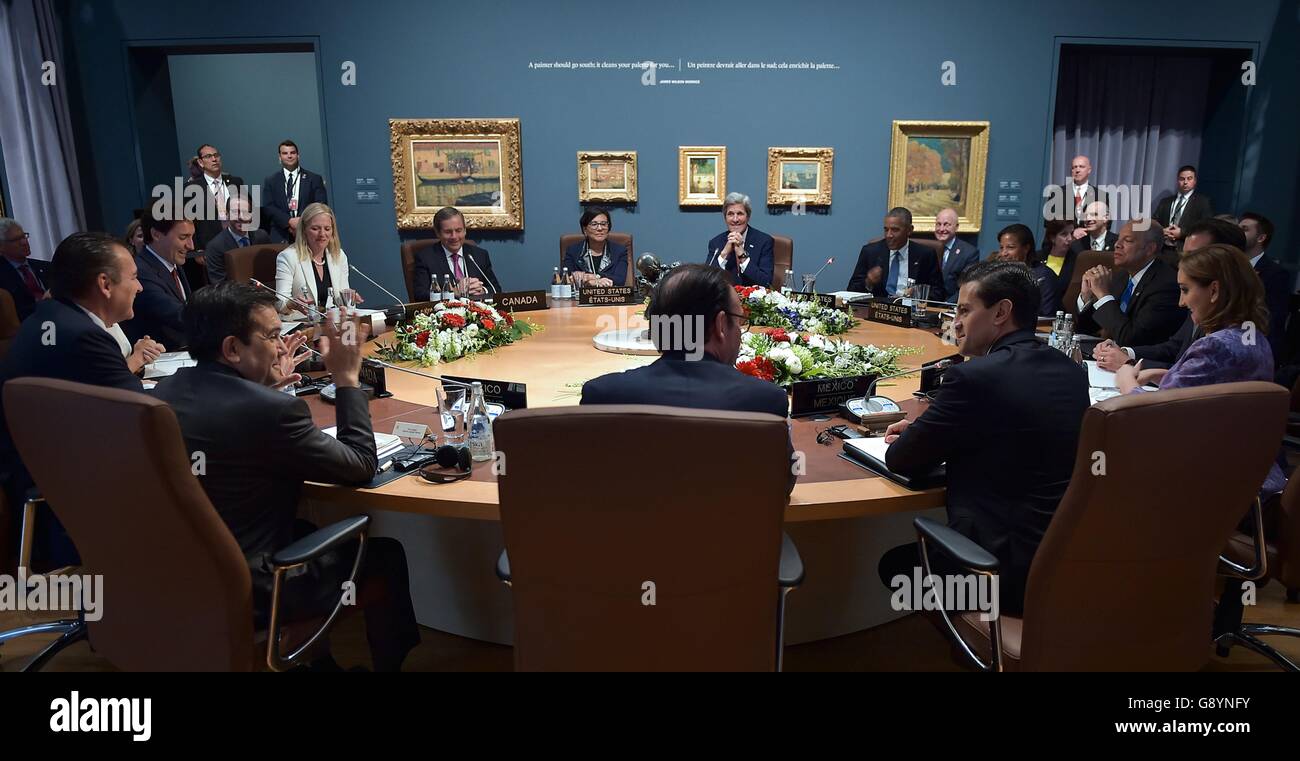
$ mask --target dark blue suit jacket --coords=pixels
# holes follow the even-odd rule
[[[871,292],[876,298],[883,298],[887,296],[886,284],[888,277],[890,249],[884,239],[863,246],[859,254],[856,266],[846,290],[858,292]],[[943,293],[944,289],[942,274],[935,253],[926,246],[908,243],[908,277],[920,284],[929,284],[934,292]],[[880,281],[874,288],[868,289],[865,276],[876,266],[882,267],[882,276]]]
[[[1001,608],[1016,615],[1021,611],[1030,564],[1072,475],[1082,417],[1089,404],[1087,375],[1063,353],[1038,340],[1031,329],[1002,336],[987,354],[949,368],[932,402],[887,450],[886,463],[891,470],[906,476],[922,476],[939,464],[946,463],[948,524],[995,555],[1001,563]]]
[[[267,218],[267,222],[264,226],[271,236],[273,242],[290,242],[295,238],[289,227],[289,201],[287,197],[284,172],[282,167],[264,180],[262,187],[263,213]],[[321,176],[300,167],[296,190],[298,201],[297,214],[301,215],[311,203],[328,203],[326,187]]]
[[[0,260],[0,288],[10,292],[13,299],[19,320],[25,320],[33,311],[37,303],[29,291],[18,271],[9,263]],[[49,262],[29,257],[26,261],[30,267],[41,286],[48,290],[47,274],[49,266]]]
[[[955,302],[959,291],[958,280],[960,275],[966,268],[980,261],[980,252],[977,246],[955,238],[947,262],[941,262],[943,285],[943,293],[939,299],[950,302]]]
[[[598,273],[601,277],[610,279],[615,286],[624,286],[627,272],[627,248],[608,240],[606,245],[609,262],[609,266]],[[587,259],[583,254],[583,242],[580,241],[566,248],[563,266],[567,266],[570,272],[582,271],[587,272],[592,271],[587,264]],[[597,265],[601,260],[593,256]]]
[[[695,361],[690,361],[680,352],[666,354],[650,365],[599,377],[584,383],[580,404],[639,404],[766,413],[787,417],[789,408],[786,391],[777,385],[746,375],[706,353]],[[788,478],[789,489],[793,488],[795,477],[792,471]]]
[[[143,289],[134,302],[134,318],[121,324],[132,344],[146,335],[163,344],[168,352],[184,349],[188,344],[181,316],[185,301],[177,291],[173,278],[147,245],[136,258],[139,280]],[[177,271],[180,277],[186,299],[192,294],[192,289],[182,268],[178,266]]]
[[[751,226],[746,232],[745,245],[750,261],[744,272],[739,272],[739,266],[734,256],[728,258],[727,269],[736,285],[771,287],[774,268],[773,237]],[[708,246],[708,257],[705,264],[716,267],[717,254],[726,246],[728,232],[723,232],[710,240]]]
[[[1291,278],[1288,272],[1265,252],[1256,265],[1255,270],[1264,286],[1266,304],[1269,312],[1269,330],[1267,338],[1274,355],[1275,365],[1280,363],[1284,336],[1289,309],[1291,289],[1290,283]]]

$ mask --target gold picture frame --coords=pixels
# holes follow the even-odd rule
[[[578,199],[580,203],[637,203],[637,151],[577,151]]]
[[[679,146],[679,206],[722,206],[726,193],[726,154],[727,150],[725,146]]]
[[[807,205],[827,206],[831,205],[834,149],[827,147],[768,147],[768,205],[786,205],[800,203]]]
[[[467,229],[523,230],[522,160],[519,118],[502,119],[389,119],[397,227],[402,230],[431,228],[434,215],[445,206],[454,206],[463,213]]]
[[[915,229],[931,230],[938,212],[947,206],[956,209],[962,232],[978,232],[981,227],[985,186],[990,122],[986,121],[908,121],[894,120],[893,125],[888,202],[890,208],[901,206],[911,210]]]

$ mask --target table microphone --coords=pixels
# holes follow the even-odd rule
[[[812,279],[806,284],[804,288],[804,292],[807,292],[807,287],[815,282],[816,278],[820,275],[822,271],[834,261],[834,257],[830,257],[814,275]]]
[[[490,289],[493,294],[499,293],[496,287],[492,284],[491,279],[487,277],[485,273],[472,256],[465,254],[465,258],[469,260],[475,267],[479,271],[485,285]]]
[[[354,265],[349,262],[349,268],[353,271],[360,275],[367,281],[378,288],[395,301],[397,306],[408,306],[408,304],[403,302],[395,295],[390,291],[367,275]]]
[[[298,306],[303,307],[313,313],[315,317],[323,320],[327,317],[317,309],[314,305],[289,297],[282,296],[275,290],[267,286],[254,278],[249,278],[249,283],[257,287],[276,295],[278,299],[283,299]]]
[[[922,368],[915,368],[888,375],[876,377],[871,381],[867,392],[864,396],[868,399],[876,395],[876,388],[879,381],[899,378],[919,372]]]

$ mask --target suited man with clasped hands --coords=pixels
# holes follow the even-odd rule
[[[413,275],[413,297],[416,303],[429,300],[435,278],[440,284],[448,274],[453,279],[456,293],[476,298],[502,292],[501,284],[494,272],[488,252],[484,249],[464,244],[466,232],[463,214],[453,207],[445,207],[435,214],[433,224],[441,245],[431,249],[416,251]]]
[[[1124,225],[1115,244],[1115,272],[1103,265],[1093,267],[1082,275],[1080,294],[1077,301],[1079,332],[1096,335],[1100,333],[1120,345],[1143,345],[1163,342],[1175,334],[1187,316],[1186,310],[1179,306],[1180,296],[1176,270],[1157,258],[1162,246],[1163,230],[1151,220],[1135,220]]]
[[[727,271],[735,285],[771,287],[774,268],[774,242],[771,236],[749,225],[751,206],[749,196],[739,193],[729,193],[724,202],[724,217],[728,230],[712,238],[708,245],[709,254],[705,265],[718,267]]]

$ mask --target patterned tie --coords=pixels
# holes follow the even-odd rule
[[[239,247],[246,247],[250,245],[249,237],[245,236],[240,236],[238,239]]]
[[[460,251],[452,254],[454,278],[458,281],[463,280],[464,278],[460,260],[461,255]]]
[[[44,291],[36,277],[28,264],[24,263],[18,268],[23,278],[26,287],[34,299],[39,300],[43,297]]]
[[[218,220],[226,220],[226,211],[228,200],[228,196],[226,187],[224,182],[219,177],[215,184],[216,190]]]
[[[1169,225],[1176,226],[1179,224],[1186,200],[1186,197],[1180,195],[1176,204],[1173,212],[1171,215]]]
[[[900,274],[900,267],[901,251],[892,251],[888,273],[887,290],[890,296],[898,292],[897,281]]]
[[[179,296],[182,301],[186,301],[185,291],[180,277],[178,268],[173,268],[171,272]]]
[[[1126,313],[1129,304],[1135,290],[1135,286],[1134,282],[1131,278],[1127,283],[1126,287],[1121,296],[1119,304],[1122,312]]]

